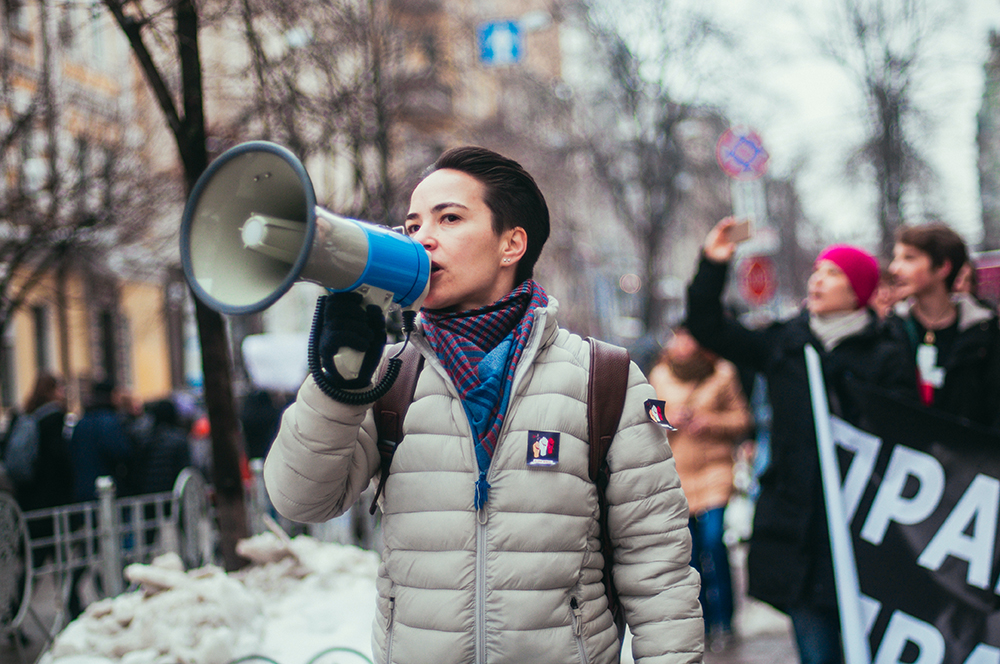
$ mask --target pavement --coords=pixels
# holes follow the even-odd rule
[[[735,638],[732,646],[721,652],[713,652],[707,645],[704,660],[704,664],[798,664],[799,660],[790,621],[786,615],[746,595],[746,576],[745,572],[746,544],[739,544],[730,548],[730,558],[733,577],[735,599],[734,634]]]
[[[734,639],[729,648],[715,653],[706,645],[704,664],[799,664],[798,652],[795,644],[790,622],[786,615],[761,602],[748,597],[746,593],[746,543],[730,545],[730,557],[735,596]],[[633,664],[628,641],[623,649],[622,664]]]
[[[0,640],[0,664],[30,664],[39,658],[48,644],[47,632],[51,631],[58,610],[54,586],[51,575],[44,575],[36,581],[31,604],[32,611],[26,614],[16,637],[12,634],[4,635]],[[18,648],[14,638],[20,638],[22,649]]]
[[[723,652],[713,652],[707,647],[703,664],[798,664],[798,658],[788,617],[767,605],[747,597],[745,593],[746,581],[745,570],[746,544],[735,544],[730,550],[735,596],[734,643]],[[0,640],[0,664],[33,664],[43,652],[46,645],[45,630],[51,628],[57,606],[55,590],[50,577],[42,577],[35,589],[32,605],[38,617],[37,622],[29,613],[22,626],[28,642],[24,645],[24,660],[20,657],[13,640],[5,637]],[[622,664],[633,663],[627,643],[623,653]]]

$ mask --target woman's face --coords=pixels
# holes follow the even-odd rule
[[[472,176],[460,171],[444,169],[430,173],[413,191],[405,226],[407,234],[427,250],[431,261],[430,289],[422,306],[428,309],[464,311],[492,304],[512,290],[517,262],[524,250],[523,230],[519,228],[496,235],[492,227],[492,213],[484,201],[485,186]]]
[[[807,308],[810,313],[818,315],[852,311],[858,308],[857,298],[845,273],[833,262],[829,260],[822,260],[817,262],[807,284]]]
[[[894,247],[893,254],[893,259],[889,266],[889,270],[893,277],[896,288],[896,294],[901,299],[927,292],[939,286],[943,288],[944,279],[950,271],[950,262],[945,260],[945,264],[936,269],[932,265],[930,255],[913,246],[897,242]]]

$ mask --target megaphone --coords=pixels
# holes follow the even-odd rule
[[[273,304],[298,281],[314,282],[334,292],[357,291],[387,312],[392,304],[416,312],[429,289],[430,258],[422,246],[408,237],[383,226],[338,215],[317,206],[312,183],[302,163],[285,147],[266,141],[251,141],[235,146],[218,157],[199,178],[186,204],[180,228],[180,252],[184,275],[196,296],[210,308],[223,314],[238,315],[260,312]],[[349,352],[334,359],[343,377],[355,377],[362,358]]]
[[[317,206],[312,183],[301,162],[285,147],[265,141],[250,141],[230,149],[213,161],[196,183],[185,208],[180,229],[180,249],[184,275],[198,298],[213,310],[232,315],[256,313],[272,305],[298,281],[314,282],[334,292],[365,290],[372,300],[371,288],[391,293],[391,300],[402,307],[419,308],[429,284],[430,259],[422,246],[408,237],[383,226],[343,217]]]

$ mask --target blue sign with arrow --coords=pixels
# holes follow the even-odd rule
[[[480,24],[477,28],[477,38],[481,63],[490,66],[497,66],[515,64],[519,62],[522,56],[523,49],[521,32],[518,22],[510,20],[503,20]]]

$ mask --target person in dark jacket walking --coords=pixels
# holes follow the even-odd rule
[[[108,476],[115,478],[117,484],[122,484],[133,458],[133,447],[122,417],[119,413],[114,402],[114,383],[101,382],[93,385],[91,401],[83,416],[73,429],[70,444],[73,466],[73,498],[75,502],[83,502],[97,499],[96,483],[97,477]]]
[[[25,512],[65,505],[72,502],[72,465],[64,429],[66,416],[64,387],[61,379],[49,372],[39,372],[33,390],[24,406],[24,417],[33,417],[37,425],[38,456],[34,464],[33,477],[29,483],[17,486],[16,499],[21,509]],[[34,541],[52,537],[54,533],[53,519],[32,519],[28,524],[30,537]],[[37,567],[45,563],[46,559],[55,555],[54,544],[36,548],[33,563]]]
[[[17,487],[17,500],[22,510],[27,511],[64,505],[71,502],[72,470],[68,445],[64,432],[66,412],[65,407],[65,393],[62,381],[50,372],[41,372],[37,377],[33,390],[24,407],[24,412],[36,420],[38,433],[38,456],[34,466],[34,475],[31,483]]]
[[[142,451],[139,469],[141,492],[146,494],[170,491],[181,471],[191,465],[190,448],[186,431],[181,425],[176,406],[170,399],[162,399],[147,404],[145,409],[152,419],[152,427],[146,449]]]
[[[940,222],[900,228],[894,250],[894,257],[889,269],[894,278],[898,295],[902,298],[887,320],[895,335],[905,343],[916,365],[915,375],[923,404],[978,424],[1000,430],[1000,330],[996,313],[981,303],[969,292],[954,292],[954,286],[962,268],[968,264],[968,252],[964,241],[955,231]]]
[[[847,383],[850,377],[886,387],[902,397],[915,398],[911,367],[903,347],[888,334],[867,304],[878,283],[878,265],[874,258],[859,248],[835,244],[820,253],[809,281],[806,305],[798,316],[754,331],[723,313],[721,298],[735,244],[726,237],[735,220],[726,217],[709,233],[696,275],[688,288],[687,328],[700,343],[725,358],[763,373],[773,409],[770,465],[761,477],[748,556],[748,593],[790,615],[802,664],[838,664],[841,660],[840,628],[826,515],[803,347],[811,344],[820,354],[833,411],[851,422],[859,411]]]

